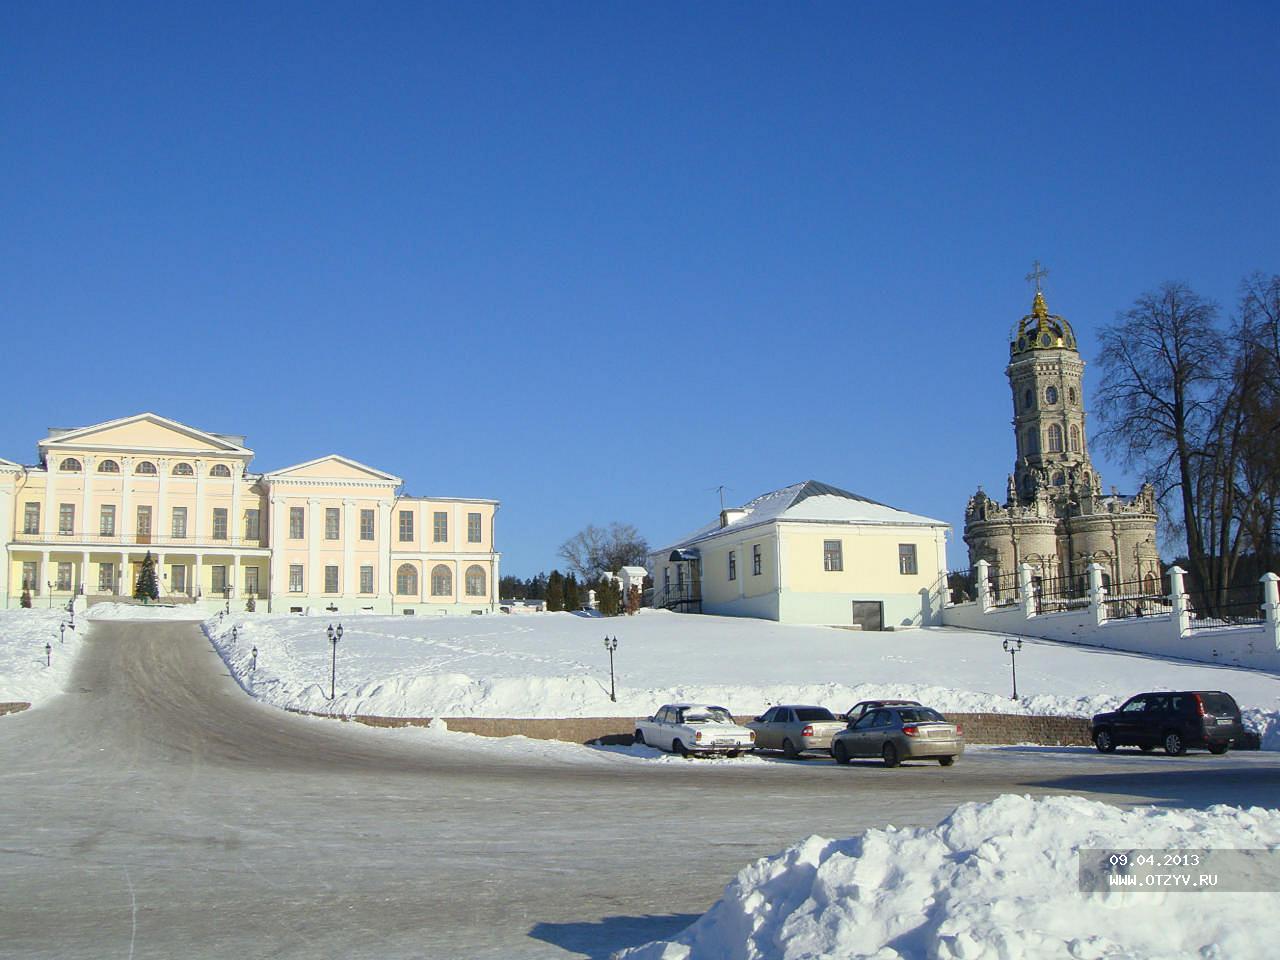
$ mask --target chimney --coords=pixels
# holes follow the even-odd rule
[[[720,525],[722,529],[746,516],[748,511],[740,508],[726,508],[721,511],[720,516]]]

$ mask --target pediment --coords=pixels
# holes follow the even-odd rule
[[[331,454],[308,462],[270,472],[266,475],[269,480],[293,479],[317,481],[355,481],[365,483],[371,482],[397,485],[402,482],[399,477],[336,454]]]
[[[130,417],[63,432],[39,441],[40,449],[58,449],[70,447],[93,449],[112,449],[134,451],[173,451],[227,455],[252,455],[252,451],[219,436],[151,413],[144,413]]]

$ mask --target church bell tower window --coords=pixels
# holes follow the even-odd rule
[[[1051,424],[1048,429],[1048,448],[1050,453],[1059,453],[1063,452],[1063,435],[1061,426],[1057,424]]]
[[[1030,389],[1026,389],[1024,396],[1024,407],[1027,409],[1031,409],[1034,404],[1034,391]]]
[[[1056,387],[1051,385],[1046,388],[1046,403],[1050,405],[1056,404],[1058,400],[1058,391]]]

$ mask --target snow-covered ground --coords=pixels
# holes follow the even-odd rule
[[[337,699],[328,701],[331,649],[325,633],[330,619],[279,614],[241,614],[208,621],[204,627],[239,681],[256,697],[282,707],[348,715],[514,717],[644,716],[665,702],[684,700],[720,703],[736,713],[751,714],[777,702],[819,703],[841,711],[861,699],[890,696],[915,698],[944,711],[1090,715],[1146,688],[1223,689],[1235,695],[1254,725],[1269,729],[1280,706],[1280,678],[1254,671],[1184,662],[1027,639],[1017,661],[1020,701],[1010,700],[1010,662],[998,635],[943,628],[869,634],[829,628],[783,625],[765,621],[645,611],[634,617],[604,619],[568,614],[434,618],[373,616],[343,617],[344,634],[337,651]],[[609,700],[609,661],[602,640],[616,634],[617,703]],[[252,648],[258,649],[257,670],[251,670]],[[1279,725],[1269,737],[1280,747]]]
[[[1280,848],[1280,810],[1218,806],[1205,811],[1144,807],[1126,810],[1078,797],[1031,798],[1006,794],[989,803],[966,803],[933,829],[874,829],[852,839],[830,840],[815,836],[745,868],[727,887],[721,900],[676,938],[618,952],[620,960],[793,960],[834,957],[1036,960],[1047,957],[1094,958],[1271,958],[1280,934],[1280,915],[1273,908],[1275,893],[1136,892],[1085,894],[1078,890],[1078,851],[1082,848]]]
[[[84,623],[77,617],[77,629],[65,630],[65,643],[60,626],[68,617],[66,610],[42,608],[38,605],[30,609],[13,609],[0,611],[0,702],[29,702],[33,704],[61,691],[71,671],[75,654],[79,648],[84,630]],[[47,667],[45,645],[52,647]]]

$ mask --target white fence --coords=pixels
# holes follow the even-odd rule
[[[1062,611],[1037,613],[1032,568],[1024,563],[1019,571],[1019,601],[1013,604],[995,605],[988,584],[989,564],[979,560],[975,570],[976,601],[945,605],[941,616],[945,625],[1043,638],[1131,652],[1269,670],[1280,672],[1280,576],[1269,572],[1262,577],[1264,622],[1233,626],[1193,626],[1194,615],[1185,590],[1185,571],[1177,567],[1170,568],[1170,591],[1165,603],[1153,604],[1149,615],[1120,619],[1108,618],[1107,594],[1102,584],[1102,568],[1096,564],[1090,567],[1087,602]]]

